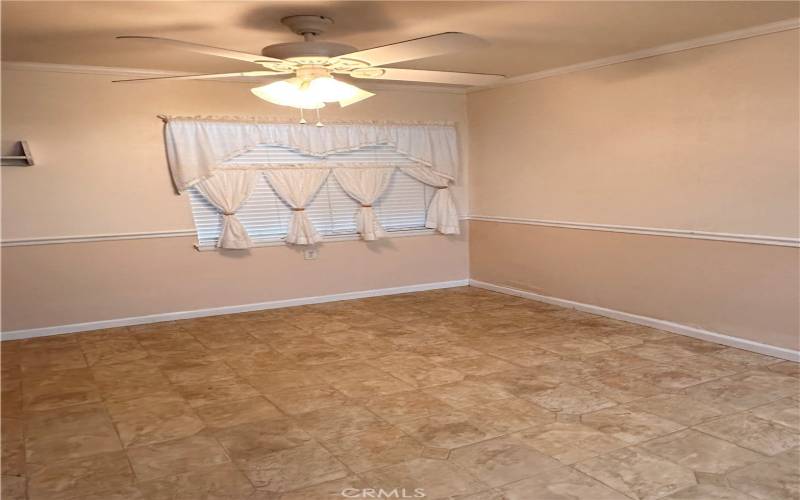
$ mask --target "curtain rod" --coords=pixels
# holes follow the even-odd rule
[[[158,114],[156,117],[166,123],[172,120],[216,121],[223,122],[258,123],[272,124],[299,125],[299,123],[285,118],[273,117],[250,117],[228,116],[177,116],[162,114]],[[372,125],[400,125],[433,126],[455,126],[457,123],[450,121],[392,121],[370,120],[360,121],[326,120],[325,124],[340,125],[357,124]]]

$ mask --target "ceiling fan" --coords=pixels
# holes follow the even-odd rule
[[[334,78],[332,74],[343,74],[358,79],[407,81],[470,86],[485,85],[506,78],[502,75],[392,68],[382,66],[485,46],[487,42],[475,36],[457,32],[446,32],[363,50],[341,43],[317,40],[333,22],[329,17],[314,15],[296,15],[281,19],[282,24],[305,39],[301,42],[277,43],[263,48],[260,55],[208,46],[189,42],[146,36],[118,36],[117,39],[138,39],[165,47],[171,47],[209,55],[250,62],[262,66],[261,70],[234,73],[209,74],[117,80],[123,82],[162,80],[196,80],[239,77],[264,77],[269,78],[294,75],[290,78],[274,82],[251,90],[258,97],[275,104],[303,109],[318,109],[324,107],[326,102],[337,102],[343,107],[370,97],[374,94]]]

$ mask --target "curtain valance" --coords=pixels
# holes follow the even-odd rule
[[[340,123],[334,123],[319,127],[299,124],[225,120],[209,118],[187,118],[171,117],[165,119],[165,141],[168,160],[174,183],[178,190],[182,191],[213,175],[223,162],[260,144],[265,144],[290,148],[305,154],[323,158],[334,153],[355,150],[369,145],[389,144],[411,159],[433,170],[436,174],[451,181],[455,179],[459,161],[456,129],[453,125],[441,124]]]

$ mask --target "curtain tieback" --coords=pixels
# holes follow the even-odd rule
[[[361,204],[361,207],[365,208],[369,208],[373,206],[370,204]]]
[[[296,208],[292,207],[291,210],[295,212],[303,211],[306,209],[304,208]]]
[[[235,215],[235,212],[222,211],[222,214],[225,216],[231,216]]]
[[[440,190],[447,189],[450,187],[448,186],[435,186],[435,189]]]

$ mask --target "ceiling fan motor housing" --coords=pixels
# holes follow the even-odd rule
[[[357,51],[355,47],[345,44],[317,40],[316,37],[324,33],[334,21],[330,18],[318,15],[296,15],[283,18],[281,22],[296,34],[304,36],[305,42],[295,42],[274,44],[263,48],[261,52],[263,56],[285,60],[292,60],[301,64],[324,64],[324,60]]]

